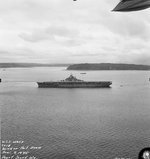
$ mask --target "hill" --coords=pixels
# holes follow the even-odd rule
[[[75,64],[71,65],[66,69],[69,70],[150,70],[150,66],[148,65],[144,65],[128,64],[112,63],[85,63],[83,64]]]
[[[0,63],[0,68],[10,68],[25,67],[67,67],[70,65],[68,64],[48,64],[34,63]]]

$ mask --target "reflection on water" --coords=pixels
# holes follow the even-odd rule
[[[42,146],[41,151],[35,151],[34,155],[41,159],[100,159],[106,158],[111,159],[117,157],[128,157],[137,158],[138,152],[144,147],[150,146],[150,98],[150,84],[148,80],[150,73],[145,71],[89,71],[86,75],[82,75],[79,71],[73,71],[73,74],[79,78],[85,80],[111,80],[113,83],[112,88],[108,89],[39,89],[34,81],[60,80],[66,78],[71,72],[67,71],[63,68],[29,68],[25,69],[8,69],[2,73],[2,78],[4,82],[0,84],[0,94],[2,109],[2,141],[7,139],[12,140],[23,140],[28,145],[35,145]],[[7,82],[9,81],[17,81],[15,82]],[[18,81],[25,81],[23,82],[16,82]]]

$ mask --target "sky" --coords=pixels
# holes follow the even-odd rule
[[[119,2],[119,0],[79,0],[75,1],[71,0],[0,0],[0,62],[22,62],[45,63],[123,63],[146,64],[150,65],[150,9],[148,9],[136,12],[128,12],[124,13],[118,12],[110,12]]]

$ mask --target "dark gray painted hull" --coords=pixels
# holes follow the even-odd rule
[[[37,82],[39,88],[109,88],[112,83],[113,82],[107,81],[102,81],[100,82]]]

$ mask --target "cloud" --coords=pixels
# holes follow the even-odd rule
[[[112,16],[107,16],[104,18],[96,22],[101,24],[113,33],[116,34],[120,35],[123,39],[123,37],[135,38],[139,38],[145,40],[150,39],[150,35],[149,37],[150,32],[149,27],[150,27],[150,23],[146,20],[145,19],[146,17],[142,18],[144,17],[138,16],[134,17],[133,15],[129,16],[128,14],[120,15],[116,15],[115,16],[113,12]]]
[[[119,13],[110,12],[118,2],[118,0],[111,1],[107,0],[100,1],[94,0],[79,0],[75,2],[71,0],[6,0],[4,1],[0,1],[0,50],[1,62],[23,61],[44,62],[70,62],[124,62],[150,64],[149,58],[150,32],[150,21],[149,10],[139,11],[141,12]]]
[[[72,56],[77,57],[88,57],[99,56],[99,53],[94,53],[90,52],[86,53],[88,52],[84,53],[80,54],[82,53],[79,54],[72,54]]]
[[[146,55],[146,53],[144,53],[141,55],[136,57],[135,59],[135,63],[137,63],[140,64],[138,63],[143,64],[149,64],[150,66],[150,56],[149,51]]]
[[[9,52],[4,50],[0,50],[0,55],[4,55],[9,54]]]
[[[67,28],[63,26],[52,26],[45,28],[41,29],[37,29],[31,32],[27,33],[23,33],[19,34],[19,37],[26,41],[35,42],[37,42],[45,40],[53,40],[57,41],[60,37],[60,39],[63,38],[64,40],[65,41],[70,40],[70,41],[77,37],[78,36],[78,32],[76,30],[72,30]]]

